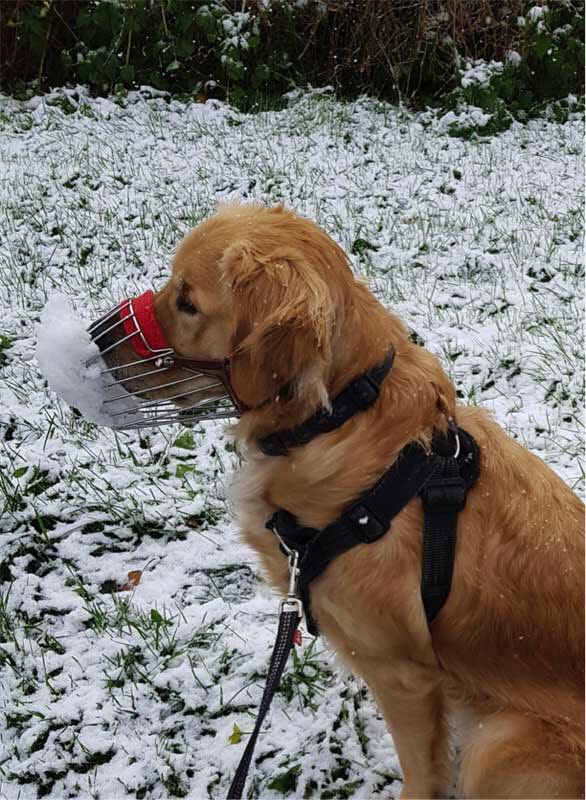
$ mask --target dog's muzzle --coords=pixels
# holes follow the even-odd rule
[[[116,429],[135,429],[172,423],[239,417],[246,407],[238,398],[231,384],[229,360],[198,360],[186,359],[177,354],[167,341],[154,312],[154,293],[149,290],[136,298],[126,299],[101,318],[90,325],[87,332],[101,351],[86,364],[90,366],[100,359],[104,367],[101,372],[107,392],[102,407]],[[122,350],[132,353],[132,360],[124,359]],[[122,347],[126,341],[131,345],[131,349]]]

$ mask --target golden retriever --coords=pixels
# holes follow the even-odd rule
[[[583,753],[584,723],[584,506],[565,483],[539,459],[505,434],[484,410],[456,405],[455,389],[435,356],[410,341],[406,327],[353,275],[344,251],[317,225],[282,208],[231,204],[188,234],[179,246],[168,285],[155,295],[155,313],[169,343],[180,356],[193,359],[231,359],[232,387],[249,408],[236,425],[235,436],[245,445],[246,459],[235,486],[243,538],[260,554],[270,582],[285,594],[288,574],[286,559],[264,525],[276,509],[287,509],[305,526],[323,528],[385,472],[405,445],[414,440],[429,441],[434,430],[444,430],[450,415],[477,440],[481,454],[481,473],[459,518],[457,548],[451,594],[429,629],[420,596],[423,517],[420,499],[414,498],[394,520],[386,535],[374,543],[361,545],[336,558],[311,587],[312,611],[324,636],[354,673],[365,678],[392,733],[404,775],[402,798],[442,798],[454,779],[460,795],[469,798],[575,798],[584,796]],[[273,431],[292,429],[328,403],[350,381],[383,361],[392,347],[396,358],[376,403],[338,428],[279,458],[262,455],[255,442]],[[468,720],[457,775],[453,775],[448,751],[449,721],[455,714]]]

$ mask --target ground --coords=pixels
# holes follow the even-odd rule
[[[342,105],[326,93],[292,96],[287,110],[247,116],[218,103],[185,105],[145,90],[122,101],[89,98],[80,90],[22,102],[0,97],[0,510],[0,797],[223,798],[255,717],[274,634],[278,599],[264,586],[255,556],[239,541],[227,492],[238,459],[221,423],[116,434],[80,420],[48,390],[35,359],[36,325],[47,298],[56,291],[68,293],[81,316],[92,320],[120,299],[164,282],[177,241],[226,199],[285,204],[317,221],[350,253],[354,269],[368,279],[376,295],[406,321],[418,341],[438,355],[453,378],[462,402],[489,407],[507,431],[548,462],[579,494],[583,490],[582,444],[582,122],[531,121],[490,139],[452,139],[432,114],[417,116],[369,99]],[[325,642],[305,635],[279,691],[259,742],[250,790],[263,797],[398,797],[401,776],[392,741],[365,686],[339,669]]]

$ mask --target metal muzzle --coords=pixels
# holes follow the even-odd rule
[[[193,360],[180,357],[168,343],[154,312],[154,293],[150,290],[137,297],[124,300],[104,316],[90,325],[88,333],[101,352],[87,362],[88,367],[100,361],[104,364],[101,373],[105,389],[102,409],[114,429],[135,429],[172,423],[239,417],[246,407],[238,398],[231,384],[229,360]],[[127,341],[132,348],[123,346]]]

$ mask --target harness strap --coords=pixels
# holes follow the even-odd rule
[[[263,453],[270,456],[286,455],[292,447],[304,445],[317,436],[334,430],[340,427],[356,413],[367,409],[375,403],[379,396],[381,384],[391,369],[394,359],[394,351],[391,351],[384,362],[351,382],[331,401],[331,410],[321,409],[295,429],[276,432],[258,440],[258,446]]]
[[[424,513],[424,528],[422,554],[421,594],[428,624],[430,624],[446,601],[450,591],[455,557],[458,513],[465,507],[467,486],[465,480],[460,475],[456,457],[435,457],[433,474],[420,491]]]

